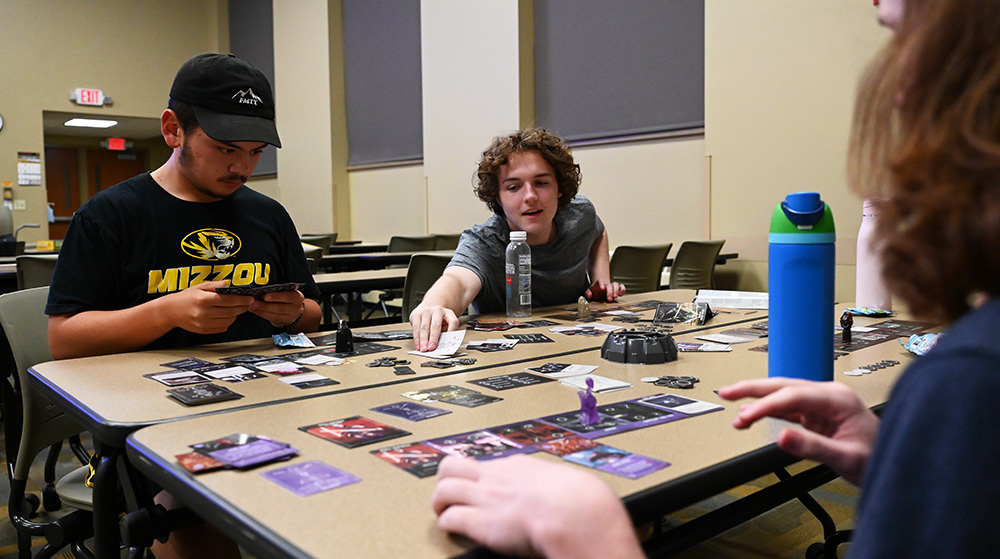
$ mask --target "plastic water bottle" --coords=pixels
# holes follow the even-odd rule
[[[769,291],[768,366],[769,376],[800,378],[819,381],[833,380],[835,239],[835,229],[832,211],[816,192],[791,193],[776,207],[772,216],[769,239]]]
[[[526,231],[510,231],[510,242],[506,249],[505,261],[507,317],[520,318],[531,317],[531,257],[530,248],[526,241]]]
[[[863,206],[862,222],[858,233],[857,248],[855,306],[887,310],[892,311],[892,299],[891,294],[882,277],[880,253],[871,243],[875,235],[877,212],[874,202],[865,199]]]

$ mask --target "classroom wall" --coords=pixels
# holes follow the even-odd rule
[[[611,234],[611,246],[724,237],[727,251],[740,252],[740,259],[719,269],[728,288],[766,289],[766,232],[772,207],[791,190],[819,190],[834,210],[838,228],[838,299],[852,300],[854,251],[861,204],[846,188],[843,168],[854,88],[863,67],[890,34],[875,23],[875,11],[868,2],[774,0],[706,0],[706,125],[705,136],[575,148],[584,176],[582,192],[594,200]],[[488,211],[471,193],[474,164],[491,137],[532,122],[530,59],[530,1],[502,0],[486,3],[440,0],[422,2],[425,156],[424,164],[347,173],[342,94],[338,73],[342,60],[338,0],[303,0],[295,3],[275,2],[275,44],[279,122],[286,148],[279,151],[279,177],[252,181],[250,186],[284,202],[302,230],[336,229],[343,237],[379,242],[393,235],[459,231],[488,217]],[[226,2],[101,0],[100,5],[43,0],[28,2],[0,0],[0,74],[6,77],[0,100],[5,126],[0,135],[0,181],[16,181],[16,152],[43,152],[41,116],[45,110],[158,117],[177,66],[196,52],[227,50]],[[15,186],[15,197],[26,200],[28,209],[14,213],[15,223],[45,223],[45,188]],[[68,93],[77,87],[98,87],[116,100],[112,107],[84,108],[70,103]],[[24,241],[48,238],[45,228],[21,231]]]
[[[0,135],[0,184],[12,183],[16,199],[26,200],[26,210],[13,212],[15,227],[23,223],[39,223],[42,228],[22,230],[18,239],[30,242],[48,238],[45,186],[17,186],[17,152],[44,153],[42,111],[80,112],[96,116],[117,115],[158,118],[165,106],[170,85],[177,68],[195,53],[218,50],[228,43],[228,27],[218,23],[227,21],[226,2],[197,0],[163,2],[124,0],[102,0],[99,8],[92,2],[66,2],[59,0],[0,0],[0,73],[3,79],[0,89],[0,112],[5,120]],[[69,100],[69,94],[79,87],[102,89],[115,102],[112,106],[99,107],[79,107]]]
[[[794,0],[706,0],[706,118],[705,155],[710,161],[711,236],[727,240],[725,249],[740,252],[740,261],[725,265],[725,274],[736,276],[739,289],[764,290],[767,286],[767,234],[772,208],[790,192],[806,190],[818,191],[834,211],[837,230],[837,299],[853,301],[856,238],[861,216],[861,201],[849,192],[845,180],[845,157],[856,84],[866,64],[889,37],[889,32],[878,26],[871,2],[832,0],[801,2]]]

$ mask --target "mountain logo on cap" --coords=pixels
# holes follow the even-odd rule
[[[248,88],[248,89],[239,91],[230,98],[232,99],[236,99],[238,103],[256,106],[263,103],[263,101],[260,97],[253,93],[252,89]]]

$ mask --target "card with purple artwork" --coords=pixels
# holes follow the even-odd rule
[[[632,453],[606,445],[599,445],[595,447],[563,456],[565,460],[616,475],[632,479],[638,479],[668,466],[671,464],[656,459]]]
[[[520,445],[488,431],[477,431],[466,433],[424,441],[429,445],[447,454],[478,459],[491,459],[530,451],[533,449],[525,449]]]
[[[319,461],[310,461],[305,463],[295,464],[261,473],[262,476],[301,496],[306,496],[336,488],[361,481],[360,478]]]
[[[403,401],[376,407],[370,410],[406,419],[412,421],[420,421],[441,415],[453,413],[451,411],[437,408],[413,402],[408,402]]]

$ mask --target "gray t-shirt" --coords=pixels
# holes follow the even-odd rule
[[[589,289],[588,268],[590,250],[604,232],[604,226],[591,202],[581,195],[576,195],[568,205],[557,212],[554,221],[557,233],[554,241],[545,245],[531,246],[532,270],[532,306],[537,308],[574,302]],[[474,272],[482,282],[482,288],[473,303],[479,313],[504,312],[506,308],[505,275],[505,251],[509,241],[510,228],[504,216],[494,214],[488,221],[464,231],[449,266],[460,266]]]

